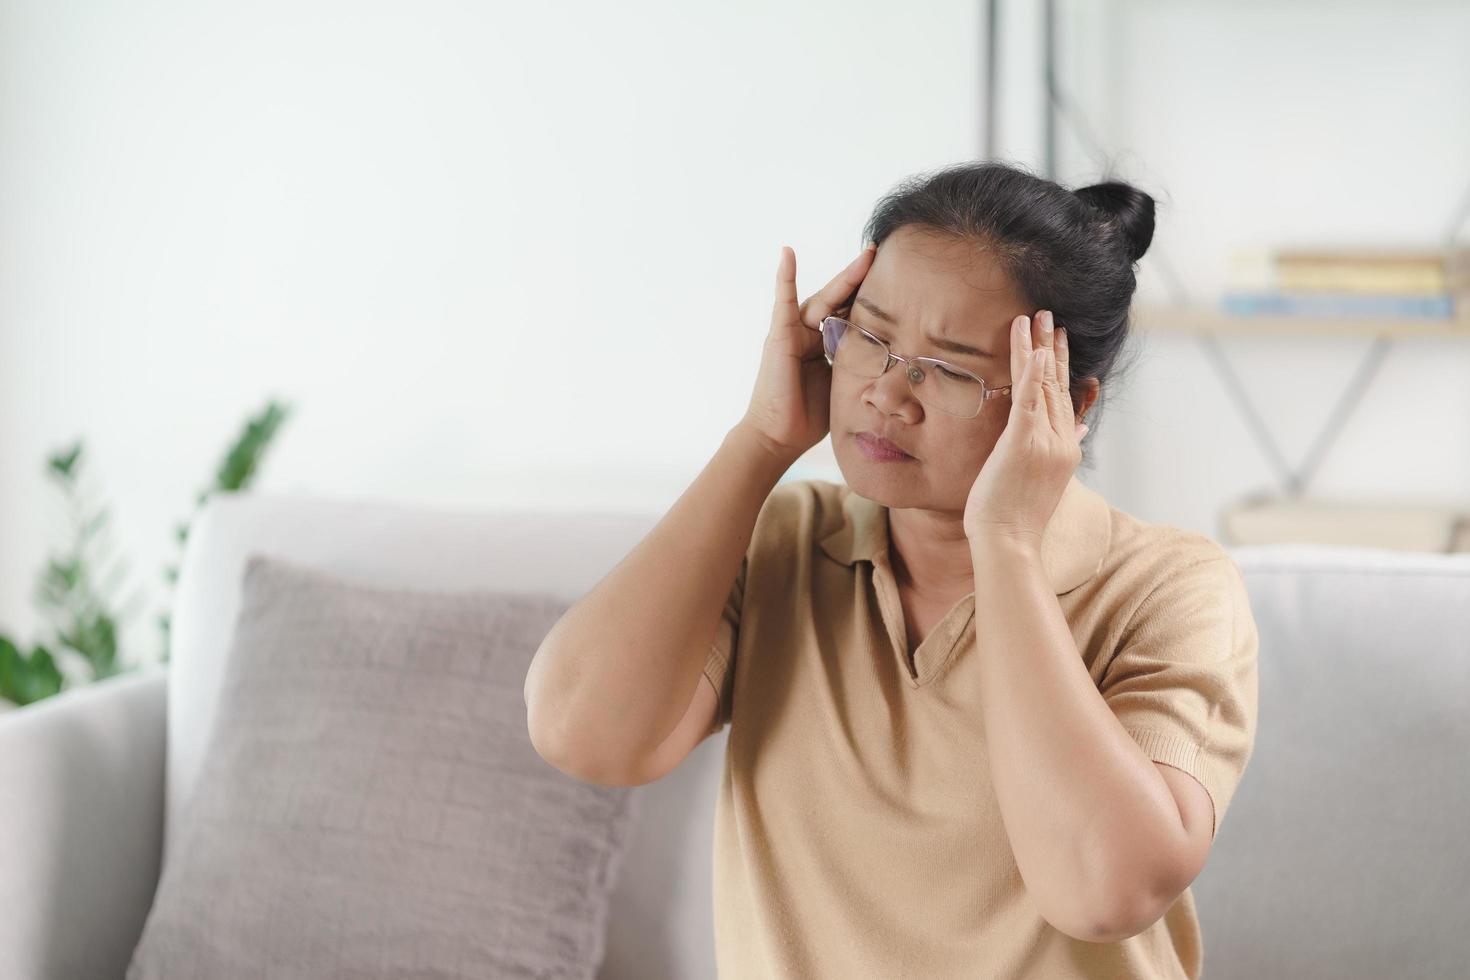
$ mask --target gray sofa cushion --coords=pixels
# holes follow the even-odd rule
[[[549,595],[486,592],[438,593],[360,586],[299,565],[253,553],[246,561],[241,606],[202,777],[181,818],[179,849],[165,864],[155,899],[127,973],[128,980],[187,978],[594,978],[602,955],[608,900],[635,820],[632,790],[582,783],[547,765],[530,745],[522,690],[531,657],[567,605]]]

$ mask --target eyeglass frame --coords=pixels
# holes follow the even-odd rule
[[[835,367],[833,355],[827,354],[825,325],[828,320],[835,320],[845,324],[847,328],[857,330],[883,347],[887,357],[884,366],[879,375],[869,380],[880,379],[897,360],[911,367],[914,361],[923,361],[941,365],[956,372],[971,377],[982,385],[980,405],[973,415],[963,416],[937,408],[951,417],[966,419],[978,417],[985,404],[991,397],[1012,390],[1013,382],[1000,386],[992,386],[983,378],[974,372],[946,360],[920,355],[902,355],[894,353],[888,343],[862,327],[841,316],[829,315],[823,319],[815,329],[823,336],[823,354],[829,365]],[[919,398],[911,375],[905,375],[912,393]]]

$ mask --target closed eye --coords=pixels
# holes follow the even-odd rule
[[[1000,356],[993,352],[967,348],[966,350],[952,352],[951,357],[956,354],[966,357],[973,357],[988,363]],[[890,350],[894,348],[893,342],[876,330],[864,324],[857,323],[856,319],[849,317],[849,321],[881,340],[889,346]],[[933,338],[928,339],[933,343]]]

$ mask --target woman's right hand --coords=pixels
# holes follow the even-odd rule
[[[783,245],[777,272],[775,303],[756,384],[747,412],[740,424],[750,430],[767,450],[791,463],[826,436],[829,430],[831,368],[825,358],[820,324],[828,315],[846,313],[872,263],[877,247],[871,245],[817,293],[798,305],[794,250]]]

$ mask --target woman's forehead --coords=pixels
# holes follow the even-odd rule
[[[958,326],[923,327],[918,332],[925,346],[935,348],[949,354],[959,354],[983,358],[994,358],[1002,356],[1008,351],[1008,344],[1000,343],[990,336],[992,332],[974,321]],[[914,317],[900,317],[889,312],[868,296],[860,295],[854,301],[855,309],[865,311],[889,330],[896,333],[914,333],[909,324],[919,319]]]
[[[1027,311],[1012,282],[990,251],[964,242],[919,240],[902,228],[881,245],[853,305],[893,331],[947,339],[995,353],[1008,353],[1010,324],[1015,316]]]
[[[994,248],[981,241],[965,239],[913,226],[905,226],[892,233],[878,249],[868,275],[869,279],[923,279],[928,287],[938,286],[956,294],[973,292],[984,298],[1017,299],[1015,286]]]

